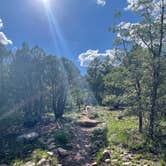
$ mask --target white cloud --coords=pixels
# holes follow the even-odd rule
[[[100,53],[99,50],[87,50],[87,51],[80,54],[79,57],[80,65],[84,67],[87,67],[94,59],[98,57],[100,58],[108,56],[112,59],[113,59],[116,53],[116,51],[114,50],[107,50],[103,53]]]
[[[97,4],[101,6],[105,6],[106,4],[106,0],[97,0]]]
[[[7,39],[6,35],[2,32],[0,32],[0,44],[5,45],[12,44],[12,41],[8,39]]]
[[[12,44],[12,41],[8,39],[4,33],[2,32],[0,32],[0,44],[5,45]],[[3,27],[3,23],[1,19],[0,20],[0,29],[4,28]]]
[[[0,20],[0,30],[3,26],[3,23],[1,19]]]

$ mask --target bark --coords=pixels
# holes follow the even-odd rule
[[[165,8],[164,4],[164,0],[162,0],[161,14],[160,29],[160,41],[159,48],[157,53],[153,54],[153,62],[154,62],[153,66],[152,70],[153,68],[152,82],[152,86],[151,103],[150,114],[150,118],[149,133],[152,139],[154,138],[155,121],[155,117],[158,110],[157,109],[157,99],[158,93],[159,81],[160,81],[159,79],[160,75],[159,77],[160,69],[160,59],[162,51],[163,42],[164,32],[164,12]]]
[[[138,110],[139,124],[139,132],[142,133],[143,127],[143,117],[142,108],[141,93],[141,87],[140,82],[137,78],[136,83],[137,96],[138,100]]]

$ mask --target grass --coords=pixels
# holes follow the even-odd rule
[[[23,160],[17,159],[12,162],[11,165],[18,166],[24,166],[26,162],[31,161],[29,162],[35,163],[36,166],[37,166],[37,164],[41,159],[45,159],[50,162],[52,166],[58,166],[58,161],[56,157],[52,156],[49,155],[47,151],[40,149],[36,149],[38,150],[34,150],[30,157],[27,158]]]
[[[38,150],[35,150],[32,154],[33,162],[34,160],[36,165],[42,158],[43,160],[43,158],[48,160],[51,161],[53,166],[57,166],[58,165],[58,161],[56,157],[52,156],[50,156],[46,150],[36,149]]]
[[[136,123],[136,118],[134,117],[127,117],[122,120],[118,120],[111,118],[110,119],[108,122],[107,128],[108,126],[108,130],[107,137],[109,143],[110,141],[110,144],[121,144],[125,145],[128,144],[129,139],[130,135],[133,130],[137,130]]]
[[[126,156],[126,157],[132,153],[134,153],[134,157],[131,160],[132,163],[139,164],[144,163],[144,162],[150,165],[162,165],[166,164],[164,160],[165,156],[162,156],[165,154],[159,154],[161,153],[155,154],[153,153],[154,147],[157,148],[155,144],[149,141],[147,142],[146,143],[147,139],[144,134],[140,134],[138,131],[138,119],[137,117],[132,115],[130,116],[125,116],[125,111],[102,111],[102,108],[98,108],[98,114],[99,118],[98,119],[106,123],[107,125],[107,133],[106,138],[108,143],[108,147],[103,147],[100,149],[96,158],[96,161],[99,162],[102,157],[103,152],[104,148],[110,148],[111,150],[112,155],[112,159],[119,159],[112,165],[122,165],[123,161],[123,157],[125,156],[123,153],[125,150]],[[155,163],[157,162],[158,164]]]

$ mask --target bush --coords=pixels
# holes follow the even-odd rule
[[[111,107],[113,109],[118,109],[124,106],[125,105],[124,98],[123,96],[110,95],[106,95],[103,100],[103,105],[105,105]]]
[[[64,147],[69,143],[71,138],[72,138],[72,134],[69,132],[65,130],[59,129],[61,130],[57,130],[54,135],[54,137],[56,144],[60,145],[60,146]]]

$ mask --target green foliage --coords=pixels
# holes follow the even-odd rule
[[[66,147],[68,143],[69,143],[72,138],[72,135],[69,131],[60,129],[58,130],[54,133],[54,137],[56,144],[60,145],[58,146]]]
[[[53,166],[57,166],[58,165],[58,161],[56,157],[52,156],[50,156],[46,150],[36,149],[38,150],[36,150],[32,153],[32,157],[33,161],[37,164],[40,160],[44,158],[45,159],[46,159],[51,162],[51,163]]]
[[[104,147],[103,149],[102,147],[102,150],[101,148],[97,154],[96,161],[98,164],[99,164],[103,156]]]
[[[44,158],[47,159],[50,157],[48,153],[46,152],[48,151],[38,149],[34,151],[32,155],[32,157],[36,164],[40,159]]]
[[[17,159],[13,161],[12,164],[12,165],[17,166],[23,166],[25,164],[23,160],[21,160]]]
[[[104,89],[104,85],[103,78],[105,73],[106,75],[107,69],[107,63],[105,66],[105,63],[107,59],[103,60],[105,61],[98,59],[100,58],[95,58],[90,64],[88,67],[87,71],[86,78],[90,86],[90,87],[94,94],[94,96],[98,105],[99,103],[101,106],[102,102],[103,95]]]
[[[98,164],[101,160],[105,146],[106,148],[108,144],[107,140],[106,136],[107,138],[107,127],[100,127],[96,129],[95,129],[92,134],[91,140],[92,146],[92,150],[91,148],[92,153],[93,153],[97,154],[96,159],[96,160]]]
[[[25,163],[29,161],[35,164],[36,166],[37,164],[41,159],[45,159],[50,162],[52,166],[56,166],[58,165],[58,161],[56,157],[52,156],[49,155],[47,151],[39,149],[35,150],[34,150],[30,157],[23,160],[18,159],[13,161],[11,164],[15,166],[23,166],[27,164]]]
[[[0,114],[1,115],[0,121],[3,119],[16,113],[20,113],[20,116],[24,121],[25,126],[29,127],[33,127],[37,122],[41,120],[43,115],[47,112],[54,112],[55,118],[60,118],[64,115],[65,107],[69,102],[70,100],[80,107],[83,105],[85,98],[85,90],[87,86],[77,67],[70,60],[52,55],[47,55],[42,49],[37,46],[30,48],[27,43],[23,43],[22,47],[17,50],[15,54],[10,53],[5,47],[0,45],[0,95]]]
[[[125,111],[117,111],[105,112],[100,111],[102,112],[98,112],[100,120],[104,120],[107,124],[106,141],[107,139],[108,145],[106,148],[110,150],[111,152],[111,164],[114,165],[122,165],[124,162],[123,158],[129,156],[134,153],[134,157],[130,160],[134,166],[134,164],[137,164],[147,163],[153,166],[155,162],[160,163],[165,164],[164,150],[163,152],[161,149],[161,145],[159,140],[153,141],[151,139],[147,138],[145,134],[142,134],[137,131],[138,125],[137,117],[132,115],[127,117]],[[105,148],[106,147],[104,146],[98,150],[96,161],[100,161],[103,156],[103,152]],[[153,161],[154,159],[155,161],[154,163]]]
[[[108,124],[108,128],[107,139],[112,142],[109,143],[114,144],[123,144],[125,146],[127,143],[128,145],[130,135],[132,135],[132,131],[136,129],[137,129],[137,125],[136,121],[137,122],[135,117],[125,117],[123,118],[121,119],[123,120],[113,119],[113,118],[109,120]]]

